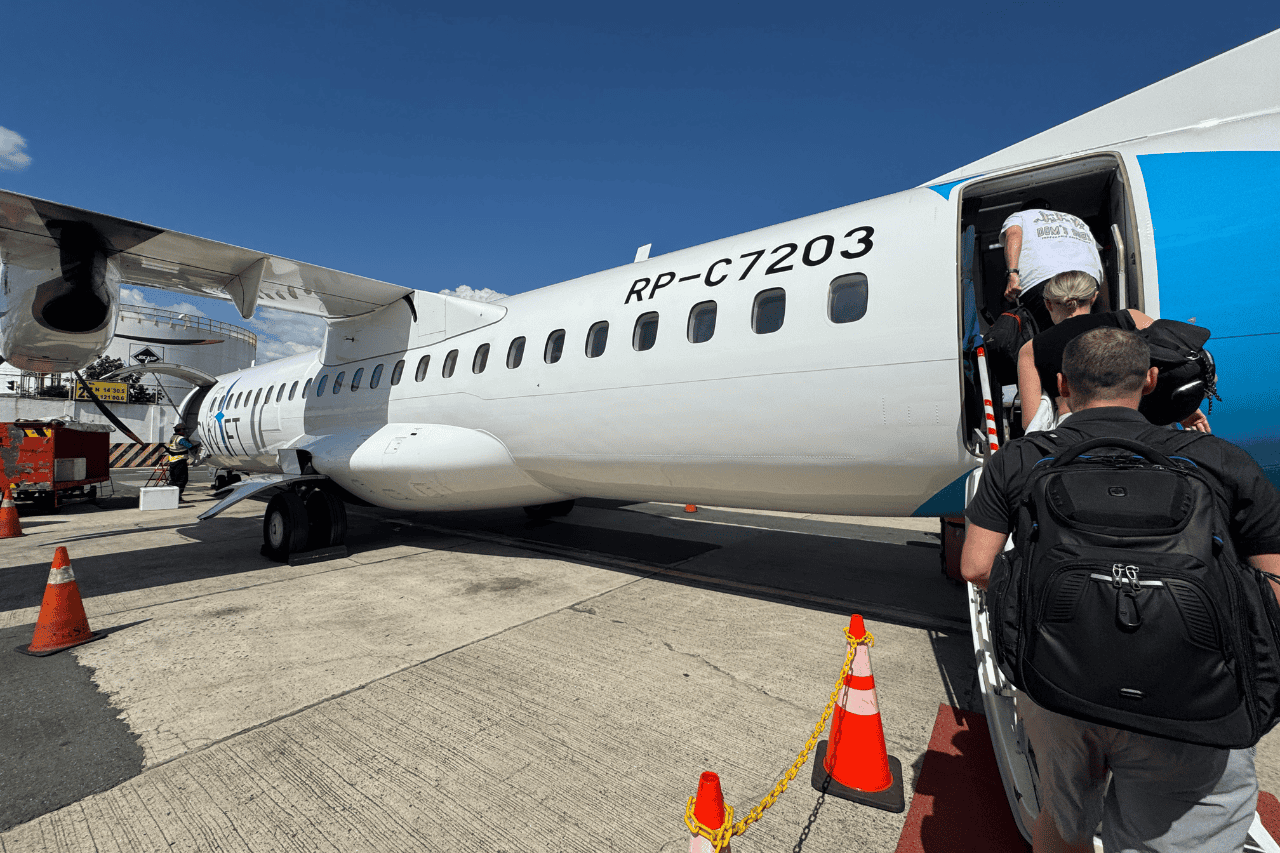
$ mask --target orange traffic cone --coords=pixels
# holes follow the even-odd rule
[[[70,564],[66,547],[57,547],[53,560],[38,619],[31,644],[26,647],[18,647],[16,651],[35,656],[44,656],[101,638],[104,634],[91,632]]]
[[[905,808],[901,763],[897,758],[888,755],[871,667],[869,649],[875,640],[866,630],[862,616],[855,613],[850,620],[849,637],[855,648],[854,658],[837,696],[832,718],[829,740],[819,744],[815,755],[812,781],[815,788],[842,798],[894,812],[902,812]]]
[[[731,827],[733,823],[733,809],[724,803],[719,777],[715,772],[703,772],[700,777],[696,796],[689,799],[686,808],[685,822],[691,833],[690,853],[717,853],[717,850],[730,853],[729,836],[721,837],[719,830]],[[723,840],[723,847],[715,847],[718,840]]]
[[[698,510],[696,505],[692,504],[685,504],[685,513],[696,513]]]
[[[17,509],[12,497],[10,487],[6,485],[3,491],[3,496],[0,500],[0,539],[20,537],[24,535],[21,529]]]

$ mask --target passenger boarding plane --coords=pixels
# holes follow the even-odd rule
[[[231,300],[246,319],[261,305],[325,317],[328,327],[321,350],[212,378],[176,364],[148,366],[195,382],[181,410],[218,467],[251,473],[202,519],[264,488],[277,491],[267,506],[263,535],[277,556],[342,541],[346,500],[415,511],[528,506],[533,513],[565,513],[580,496],[823,513],[934,516],[959,515],[989,447],[965,304],[974,304],[982,328],[1000,313],[1005,264],[998,242],[1002,221],[1034,196],[1085,220],[1103,244],[1107,303],[1209,327],[1223,402],[1213,410],[1213,431],[1245,447],[1280,484],[1279,255],[1280,203],[1280,34],[1279,30],[914,189],[667,254],[490,303],[474,302],[334,271],[20,195],[0,191],[0,259],[4,263],[0,355],[26,371],[69,371],[89,364],[112,340],[121,282]],[[1015,749],[1000,755],[1012,803],[1024,825],[1035,798]],[[1014,719],[988,656],[983,678],[995,714]],[[981,598],[975,594],[975,625],[980,636]]]

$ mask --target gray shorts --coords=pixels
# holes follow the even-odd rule
[[[1229,750],[1182,743],[1077,720],[1041,708],[1018,690],[1017,707],[1034,750],[1039,776],[1042,807],[1048,810],[1064,840],[1076,844],[1087,844],[1101,821],[1103,847],[1109,853],[1180,853],[1241,850],[1255,813],[1258,789],[1253,749]],[[1112,772],[1109,791],[1106,772]]]

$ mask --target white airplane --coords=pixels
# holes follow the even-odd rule
[[[542,514],[565,513],[580,496],[824,513],[959,516],[990,444],[972,351],[974,324],[965,308],[971,294],[981,328],[999,313],[1005,266],[997,236],[1004,218],[1032,196],[1084,219],[1104,244],[1108,303],[1210,327],[1223,402],[1213,408],[1213,431],[1245,447],[1280,483],[1280,381],[1274,368],[1280,343],[1280,261],[1273,247],[1280,225],[1280,34],[1279,30],[914,189],[651,258],[492,303],[479,303],[354,276],[0,190],[0,258],[3,262],[0,355],[26,371],[67,371],[87,365],[105,348],[113,332],[121,282],[232,300],[247,319],[258,304],[327,318],[322,349],[215,378],[175,365],[149,365],[197,383],[181,408],[217,466],[251,474],[202,519],[264,488],[277,490],[267,507],[263,537],[277,555],[340,543],[346,527],[344,499],[410,511],[524,506]],[[1034,813],[1034,772],[1018,748],[1016,715],[985,644],[981,595],[974,593],[975,639],[994,727],[1012,807],[1026,827]]]

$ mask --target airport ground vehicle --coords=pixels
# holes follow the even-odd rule
[[[0,480],[10,485],[15,500],[33,501],[38,506],[49,510],[78,499],[96,500],[99,483],[109,482],[110,428],[103,425],[55,421],[19,421],[0,424]]]

